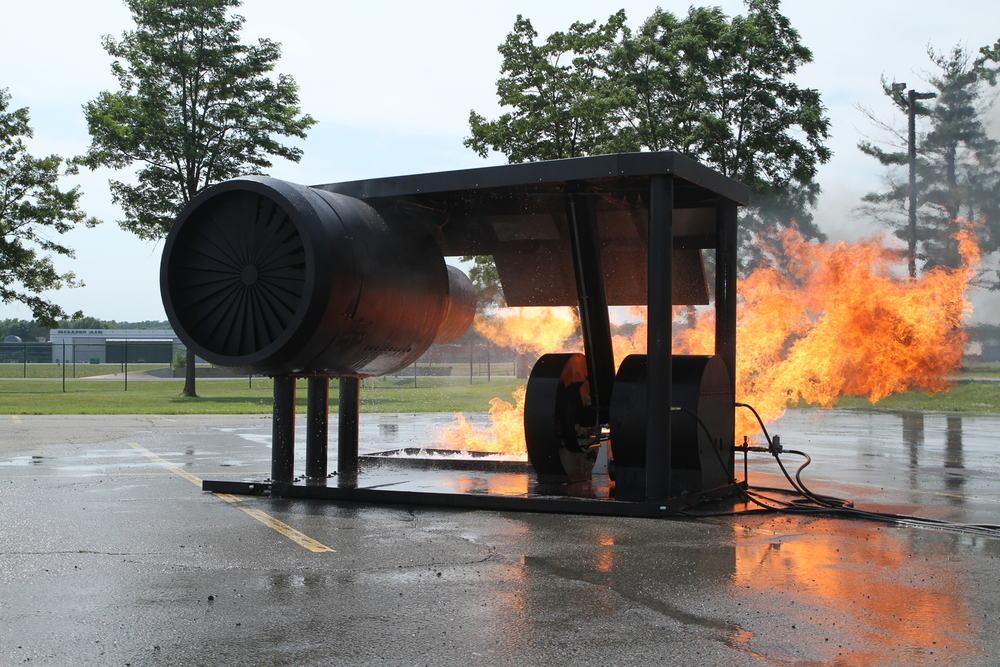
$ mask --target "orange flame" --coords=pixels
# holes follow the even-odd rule
[[[526,388],[522,386],[517,388],[513,393],[514,403],[510,403],[498,397],[490,400],[489,418],[489,426],[480,427],[468,421],[463,413],[456,413],[451,423],[436,429],[435,437],[441,448],[466,451],[489,452],[503,454],[523,460],[527,460],[523,429],[524,400]]]
[[[476,331],[496,346],[513,348],[520,353],[532,353],[537,356],[555,350],[566,351],[568,339],[576,335],[579,325],[579,320],[574,309],[566,307],[540,307],[530,308],[519,307],[499,309],[493,317],[477,316],[474,325]],[[579,348],[578,342],[570,346]]]
[[[933,268],[914,280],[905,277],[906,256],[879,237],[852,243],[810,243],[792,228],[778,233],[771,253],[788,259],[785,273],[773,267],[760,268],[740,282],[737,327],[737,401],[753,405],[767,423],[779,418],[790,403],[800,401],[829,407],[841,395],[865,396],[874,403],[894,392],[919,389],[935,392],[948,388],[947,376],[959,368],[966,338],[961,325],[972,309],[965,295],[982,255],[969,223],[958,221],[962,228],[954,235],[963,261],[961,269]],[[505,309],[498,318],[476,320],[476,330],[496,344],[536,353],[579,350],[579,340],[566,345],[579,323],[572,309]],[[524,454],[523,427],[523,387],[512,404],[497,398],[490,402],[490,427],[482,429],[468,423],[461,414],[440,432],[444,447]],[[674,354],[714,354],[714,311],[699,311],[691,326],[677,326],[674,336]],[[630,316],[643,318],[631,337],[615,336],[613,341],[616,364],[629,354],[646,352],[645,308],[630,308]],[[758,433],[759,427],[749,411],[737,411],[737,435]],[[675,308],[675,321],[682,312]]]
[[[808,243],[793,228],[777,234],[778,245],[789,261],[787,274],[772,268],[758,269],[739,284],[740,303],[737,324],[737,400],[754,405],[766,422],[779,418],[788,404],[800,400],[829,407],[841,395],[864,396],[874,403],[890,394],[917,388],[933,392],[948,388],[947,376],[960,366],[966,338],[961,325],[972,310],[965,294],[981,257],[975,235],[967,225],[955,234],[963,260],[962,269],[932,268],[914,281],[900,275],[906,260],[902,253],[878,238],[851,243]],[[695,328],[682,332],[675,344],[676,353],[709,354],[713,347],[714,313],[705,313]],[[758,430],[750,415],[740,412],[737,433],[752,433]]]
[[[574,309],[564,307],[538,307],[534,308],[501,308],[494,317],[487,318],[478,316],[474,324],[476,331],[497,346],[514,348],[519,354],[530,354],[536,357],[553,350],[568,351],[578,350],[582,347],[578,337],[579,320]],[[526,450],[523,431],[523,419],[525,386],[513,391],[513,404],[497,397],[490,401],[489,426],[481,427],[469,422],[463,414],[457,412],[452,423],[438,429],[435,435],[439,447],[446,449],[500,453],[526,460]],[[576,336],[578,340],[568,340]]]

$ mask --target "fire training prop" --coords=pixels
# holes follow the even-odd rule
[[[581,318],[584,354],[554,351],[539,358],[528,379],[524,423],[529,461],[540,489],[589,480],[599,447],[608,442],[614,505],[642,504],[722,488],[734,483],[734,375],[736,356],[736,210],[748,202],[748,188],[680,155],[664,152],[601,156],[331,184],[308,187],[259,176],[242,177],[206,189],[183,210],[167,238],[161,268],[161,290],[168,318],[189,350],[206,361],[242,373],[266,374],[274,378],[272,475],[266,483],[205,482],[205,489],[411,503],[424,502],[411,493],[381,495],[357,486],[359,378],[396,372],[414,362],[432,343],[457,339],[470,326],[474,313],[474,295],[468,277],[444,263],[447,256],[493,255],[508,306],[576,306]],[[710,305],[716,313],[715,355],[672,355],[672,305]],[[608,306],[648,305],[648,354],[631,356],[615,369]],[[309,378],[305,486],[293,482],[295,382],[301,377]],[[327,408],[330,377],[340,378],[338,488],[326,488]],[[706,250],[714,260],[714,295],[704,264]],[[511,509],[535,509],[525,497]]]

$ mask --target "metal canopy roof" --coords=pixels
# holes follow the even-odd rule
[[[494,255],[508,306],[575,305],[577,298],[566,216],[566,184],[584,184],[588,195],[595,197],[602,270],[609,305],[641,305],[646,303],[649,178],[657,174],[671,177],[673,184],[674,304],[708,303],[708,289],[700,250],[716,247],[716,209],[722,204],[748,204],[749,188],[685,157],[671,152],[606,155],[320,185],[312,187],[361,199],[377,210],[385,219],[430,227],[446,256]]]

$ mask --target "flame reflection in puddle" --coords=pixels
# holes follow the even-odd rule
[[[731,638],[736,646],[751,646],[753,631],[783,623],[788,627],[809,631],[808,636],[825,638],[812,654],[834,662],[850,656],[850,665],[886,665],[913,654],[958,657],[978,654],[980,627],[964,594],[968,585],[959,560],[948,556],[953,550],[937,540],[916,539],[911,531],[849,522],[841,519],[772,517],[755,526],[735,526],[737,543],[733,590],[744,602],[748,616],[739,632],[751,635]],[[769,653],[764,646],[752,646],[754,651]],[[956,537],[941,535],[942,541]]]

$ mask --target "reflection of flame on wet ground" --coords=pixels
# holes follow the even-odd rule
[[[457,479],[453,482],[455,490],[460,493],[469,493],[514,496],[525,496],[528,492],[528,476],[521,474],[497,474],[481,477],[465,477]]]
[[[737,539],[736,563],[732,590],[750,599],[742,626],[752,629],[763,623],[770,625],[779,622],[810,631],[808,636],[825,635],[822,645],[810,644],[810,656],[834,663],[841,664],[872,666],[907,662],[907,656],[935,654],[952,664],[965,664],[964,656],[976,655],[980,629],[963,594],[965,580],[957,566],[936,552],[933,567],[902,530],[876,527],[830,518],[783,517],[766,518],[752,526],[734,526]],[[749,645],[755,651],[767,653],[767,647],[755,645],[751,635]],[[790,523],[797,527],[795,536],[789,534]],[[952,535],[942,535],[941,539],[959,539]]]

